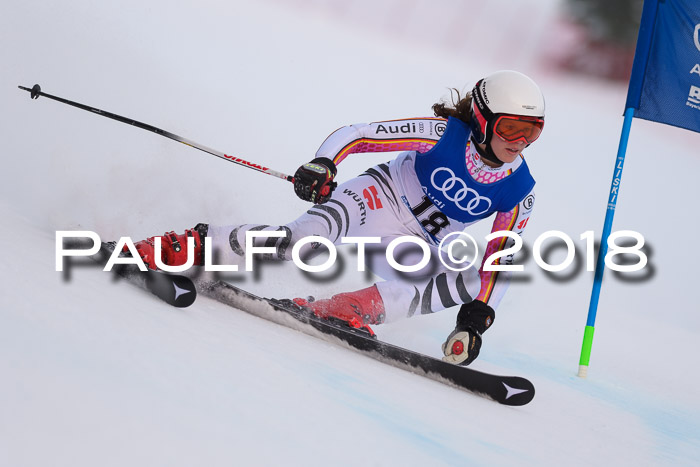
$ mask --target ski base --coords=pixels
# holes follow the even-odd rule
[[[501,404],[512,406],[522,406],[534,399],[535,391],[534,385],[527,379],[515,376],[502,376],[485,373],[466,367],[459,366],[403,348],[383,342],[368,334],[354,330],[346,325],[321,319],[310,313],[306,313],[295,308],[287,307],[278,300],[263,298],[222,281],[199,284],[201,293],[220,302],[269,320],[327,340],[339,341],[364,354],[382,362],[411,372],[493,400]]]

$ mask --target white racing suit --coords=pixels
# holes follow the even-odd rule
[[[375,283],[384,303],[386,322],[413,315],[430,313],[478,299],[496,308],[508,285],[511,272],[491,272],[473,267],[464,271],[451,270],[443,262],[457,269],[464,265],[450,263],[443,251],[441,262],[438,250],[439,241],[452,232],[460,232],[478,220],[460,220],[444,215],[439,208],[440,200],[430,200],[416,173],[416,159],[434,148],[445,131],[446,120],[438,118],[418,118],[353,125],[341,128],[330,135],[318,150],[316,157],[326,157],[338,164],[351,153],[402,151],[395,159],[371,168],[357,177],[339,185],[327,203],[315,205],[294,221],[280,226],[253,224],[221,226],[210,225],[208,233],[220,262],[226,264],[243,264],[246,231],[283,231],[286,236],[256,239],[255,246],[275,246],[273,259],[292,260],[291,249],[299,239],[314,235],[323,237],[340,246],[344,237],[380,237],[380,244],[366,244],[366,267],[385,281]],[[508,178],[525,162],[521,156],[511,163],[494,169],[484,164],[468,138],[462,153],[449,155],[456,172],[461,165],[477,184],[488,185]],[[410,236],[424,241],[430,248],[430,263],[418,272],[406,273],[398,271],[389,264],[384,253],[390,241],[403,236]],[[534,193],[531,188],[519,197],[515,206],[503,212],[495,211],[492,231],[509,230],[521,235],[526,225],[534,205]],[[403,243],[394,250],[393,256],[401,265],[416,265],[423,257],[423,251],[415,244]],[[512,245],[513,241],[504,236],[488,242],[483,259]],[[312,256],[318,244],[308,243],[301,249],[301,257]],[[432,182],[449,195],[450,180],[436,180],[435,173]],[[511,255],[496,260],[493,264],[506,264],[513,261]],[[462,199],[452,191],[449,199]],[[450,167],[439,167],[440,172]]]

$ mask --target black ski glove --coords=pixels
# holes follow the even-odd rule
[[[333,180],[337,173],[337,169],[333,161],[327,158],[322,157],[313,159],[312,161],[303,165],[295,172],[294,179],[294,187],[296,195],[303,200],[312,202],[318,204],[322,204],[328,201],[337,185]]]
[[[443,360],[450,363],[461,365],[468,365],[478,357],[482,341],[481,335],[491,326],[495,317],[495,312],[492,307],[478,300],[473,300],[472,302],[462,305],[458,314],[455,328],[447,338],[442,347],[444,355]]]

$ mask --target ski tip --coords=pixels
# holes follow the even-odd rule
[[[172,276],[173,282],[174,295],[173,306],[180,308],[187,308],[195,302],[197,295],[195,285],[189,278],[182,276]]]
[[[148,290],[172,306],[179,308],[185,308],[190,306],[195,302],[197,294],[194,283],[189,278],[182,276],[165,274],[157,271],[149,271],[145,273],[146,275],[146,286]]]
[[[532,401],[535,395],[535,390],[534,386],[530,381],[523,378],[511,378],[507,381],[502,381],[502,397],[498,397],[498,402],[505,405],[514,406],[520,406],[525,405]]]

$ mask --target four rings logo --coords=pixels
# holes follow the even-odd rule
[[[434,188],[443,193],[446,199],[453,202],[460,210],[468,212],[470,215],[477,216],[486,213],[491,206],[491,199],[480,195],[476,190],[469,188],[463,180],[457,177],[451,169],[445,167],[441,167],[434,170],[431,176],[431,183]],[[441,172],[446,172],[449,176],[439,186],[436,182],[436,175]],[[470,195],[474,196],[468,202],[459,204]],[[457,187],[456,191],[449,193],[447,192]]]
[[[700,24],[697,24],[695,28],[694,35],[694,39],[695,45],[700,52]]]

